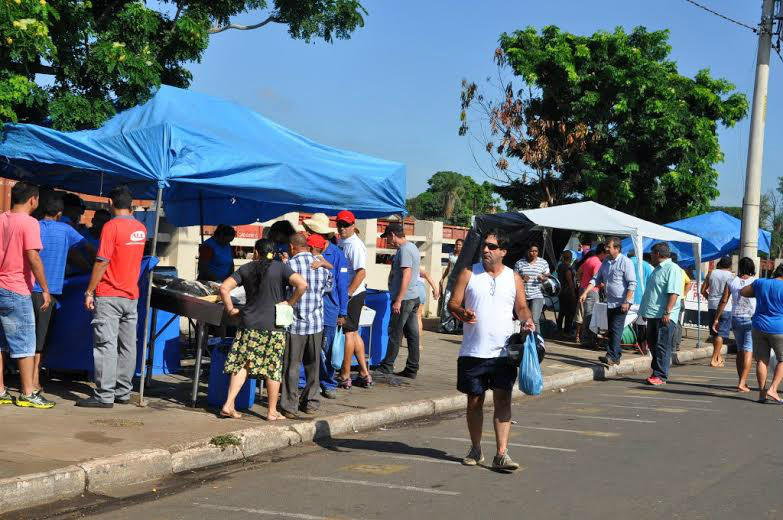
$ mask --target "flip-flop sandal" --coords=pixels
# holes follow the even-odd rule
[[[219,417],[223,419],[240,419],[243,415],[235,411],[233,414],[226,413],[221,410],[219,414]]]

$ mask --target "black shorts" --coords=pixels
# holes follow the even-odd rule
[[[36,330],[36,353],[41,353],[43,352],[57,301],[54,296],[51,296],[51,302],[47,310],[43,311],[40,308],[43,303],[43,297],[41,292],[32,292],[32,298]]]
[[[361,293],[350,298],[347,308],[348,315],[343,326],[343,332],[354,332],[358,331],[360,318],[363,306],[365,301],[366,291],[361,292]]]
[[[493,358],[481,358],[462,356],[458,358],[458,375],[457,388],[460,392],[470,395],[482,395],[489,389],[512,391],[517,377],[517,368],[510,365],[505,357]]]

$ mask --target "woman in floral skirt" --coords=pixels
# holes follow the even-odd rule
[[[223,282],[220,289],[220,294],[229,316],[240,315],[240,326],[225,363],[224,372],[231,375],[227,399],[220,412],[222,417],[237,418],[242,417],[235,409],[235,399],[248,376],[264,378],[268,397],[268,421],[284,419],[276,410],[282,374],[282,363],[286,339],[285,328],[276,326],[275,305],[279,303],[293,306],[303,295],[307,286],[306,281],[286,264],[275,259],[275,243],[267,238],[256,241],[253,261],[244,265]],[[246,290],[246,304],[241,311],[235,308],[230,296],[231,291],[241,284]],[[288,285],[294,289],[289,299],[285,298]]]

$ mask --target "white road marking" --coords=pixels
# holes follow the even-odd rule
[[[554,416],[569,417],[587,419],[608,420],[612,421],[629,422],[649,424],[655,424],[657,421],[649,420],[620,418],[604,416],[580,415],[576,414],[558,413],[546,412],[539,412],[539,414],[544,415]]]
[[[621,435],[615,432],[592,431],[588,430],[580,430],[564,429],[532,426],[514,425],[514,427],[534,430],[551,431],[556,432],[571,433],[588,436],[599,437],[616,437]]]
[[[602,404],[601,406],[624,409],[652,410],[655,411],[667,411],[676,410],[685,412],[692,411],[711,412],[720,413],[719,410],[703,408],[684,408],[680,406],[667,408],[657,407],[638,406],[622,405]],[[576,405],[589,405],[593,403],[572,402],[568,402],[565,404]],[[680,412],[672,412],[676,414]]]
[[[739,377],[732,377],[734,378],[726,377],[713,377],[697,375],[684,375],[680,377],[673,378],[669,381],[673,382],[681,380],[689,379],[712,380],[718,380],[737,381]]]
[[[354,454],[372,457],[393,458],[391,459],[407,460],[430,463],[451,464],[455,464],[459,465],[462,463],[457,461],[447,460],[425,457],[402,455],[398,455],[367,452],[355,450],[353,452]]]
[[[711,400],[689,399],[678,398],[662,397],[640,396],[630,396],[623,394],[597,394],[600,396],[605,397],[618,398],[626,400],[631,399],[631,400],[636,399],[664,400],[682,402],[705,403],[711,403]]]
[[[454,496],[460,495],[459,492],[441,490],[411,486],[400,485],[378,482],[356,480],[342,479],[330,477],[304,476],[292,476],[285,477],[291,479],[314,481],[333,483],[338,483],[354,485],[362,485],[370,487],[377,487],[389,489],[394,489],[432,494]]]
[[[194,502],[193,505],[202,508],[230,512],[240,512],[254,514],[258,515],[275,516],[287,518],[291,518],[301,520],[329,520],[334,518],[333,516],[329,517],[305,514],[276,511],[252,508],[247,508],[231,506],[227,506],[208,504],[203,504]],[[339,517],[348,519],[345,517]]]
[[[508,446],[536,449],[565,452],[573,453],[578,450],[573,449],[561,448],[544,446],[523,444],[517,443],[508,443]],[[470,439],[451,437],[433,437],[436,439],[470,443]],[[495,444],[491,441],[482,441],[482,444]]]

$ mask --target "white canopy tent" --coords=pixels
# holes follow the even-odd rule
[[[591,201],[583,202],[545,208],[526,210],[520,212],[528,218],[541,230],[561,229],[607,235],[630,236],[633,242],[636,256],[641,259],[643,252],[643,238],[674,242],[682,242],[692,244],[696,270],[696,279],[700,281],[701,255],[701,238],[632,216]],[[640,282],[638,289],[644,291],[644,280],[642,274],[642,262],[637,262],[637,278]],[[551,231],[547,239],[551,249]]]

